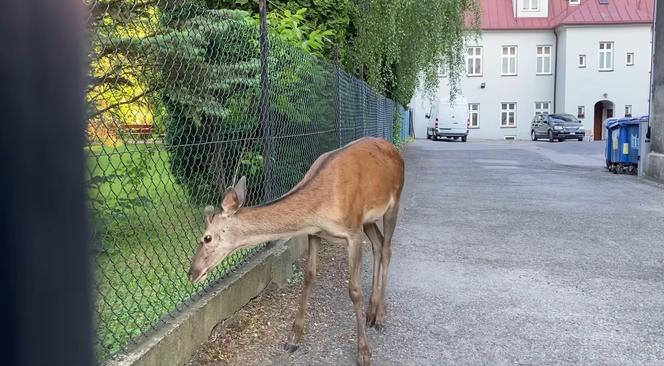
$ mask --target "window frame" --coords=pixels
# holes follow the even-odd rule
[[[633,105],[625,105],[624,112],[625,112],[624,117],[629,118],[631,118],[633,115]]]
[[[468,116],[469,120],[467,128],[471,129],[479,129],[480,127],[480,103],[468,103]],[[477,117],[477,125],[473,127],[472,121],[473,123],[473,119],[472,117],[474,113]],[[471,107],[476,105],[477,109],[472,111]]]
[[[440,64],[438,68],[438,78],[446,78],[447,76],[447,66],[444,64]]]
[[[577,118],[580,119],[585,119],[585,105],[582,105],[577,107]]]
[[[585,54],[579,54],[577,60],[577,64],[578,68],[586,68],[587,66],[587,55]],[[583,60],[583,62],[580,61]]]
[[[610,72],[614,71],[615,61],[614,57],[615,51],[615,42],[611,41],[600,41],[599,44],[598,57],[599,55],[598,71],[603,72]],[[606,66],[609,59],[610,61],[610,68]],[[602,60],[604,60],[604,67],[602,67]],[[608,48],[605,46],[610,46]],[[604,48],[601,47],[604,46]],[[601,57],[604,56],[604,58]]]
[[[500,128],[517,128],[517,102],[501,102]],[[509,116],[511,112],[513,114],[512,118],[513,122],[511,126],[509,123]],[[507,116],[505,120],[507,122],[503,125],[503,116],[505,115]],[[513,105],[513,109],[509,109],[509,104],[510,105]],[[504,106],[508,106],[506,110]]]
[[[536,12],[540,11],[540,1],[538,0],[523,0],[522,5],[522,11],[529,12]],[[536,4],[536,7],[532,7],[533,4]],[[526,7],[526,5],[527,4],[530,6]]]
[[[626,66],[634,66],[635,62],[635,56],[634,52],[627,52],[626,57]],[[630,58],[631,56],[631,60]]]
[[[479,77],[483,76],[483,46],[467,46],[466,49],[466,75],[469,77]],[[479,73],[471,73],[468,66],[471,59],[475,60],[479,60]],[[469,50],[471,49],[475,50],[479,48],[479,54],[478,56],[474,50],[473,52],[473,56],[469,55]],[[473,70],[476,65],[473,62]]]
[[[535,103],[535,114],[536,116],[540,114],[543,115],[547,115],[551,113],[551,104],[553,104],[549,101],[538,101],[536,102]],[[546,109],[543,108],[544,105],[546,105]],[[538,105],[540,105],[540,108],[538,108]]]
[[[552,67],[552,59],[553,49],[552,45],[536,45],[536,75],[552,75],[553,72]],[[548,72],[544,72],[544,64],[545,66],[544,60],[548,57]],[[542,60],[542,64],[543,70],[538,72],[537,68],[539,65],[539,61],[540,57]],[[547,55],[544,53],[545,49],[549,49],[549,54]],[[542,54],[538,53],[540,48],[542,49]]]
[[[501,47],[501,76],[518,76],[518,45],[505,45]],[[509,74],[510,62],[513,58],[514,64],[514,72]],[[503,68],[505,59],[507,59],[507,64],[508,72],[504,72]],[[514,50],[514,55],[510,54],[510,50],[513,48]],[[503,53],[507,48],[507,55]]]

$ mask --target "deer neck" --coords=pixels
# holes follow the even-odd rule
[[[240,230],[242,239],[238,244],[242,247],[248,247],[267,242],[304,234],[311,234],[317,231],[315,224],[315,216],[312,211],[308,209],[307,205],[303,205],[296,197],[287,197],[273,203],[263,206],[251,207],[245,208],[239,211],[236,218],[241,224]]]

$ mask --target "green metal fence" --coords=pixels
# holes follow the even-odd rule
[[[89,107],[88,145],[90,210],[94,227],[97,340],[96,351],[100,362],[126,349],[160,326],[259,248],[236,253],[216,269],[205,283],[195,286],[186,281],[189,262],[203,225],[203,206],[220,203],[222,191],[241,175],[248,177],[248,205],[272,201],[296,184],[319,155],[361,137],[376,136],[391,140],[398,106],[335,65],[306,54],[273,37],[260,37],[259,28],[244,13],[206,8],[200,1],[134,0],[96,0],[90,3],[90,83],[86,94]]]

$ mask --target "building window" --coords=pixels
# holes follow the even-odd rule
[[[626,64],[628,66],[633,66],[634,64],[634,53],[627,53],[627,57]]]
[[[441,78],[447,77],[447,69],[446,65],[442,64],[438,66],[438,76]]]
[[[510,76],[517,75],[517,46],[502,46],[502,62],[501,75],[505,75]]]
[[[586,55],[584,54],[580,54],[578,58],[578,67],[581,68],[585,68],[586,66]]]
[[[632,105],[625,105],[625,117],[632,117]]]
[[[516,103],[509,102],[507,103],[501,103],[501,127],[516,127]]]
[[[599,49],[599,71],[613,71],[613,42],[600,42]]]
[[[469,105],[468,103],[469,120],[468,127],[471,128],[479,128],[479,122],[480,104],[478,103],[470,103]]]
[[[467,60],[466,64],[467,68],[467,76],[482,76],[482,47],[467,47]]]
[[[578,106],[577,113],[577,118],[581,118],[579,119],[585,118],[585,106]]]
[[[539,0],[523,0],[523,10],[526,11],[538,11],[539,9]]]
[[[550,112],[550,102],[536,102],[535,105],[535,113],[536,115],[545,114],[549,114]]]
[[[580,4],[580,0],[569,0],[569,4],[572,5],[578,5]]]
[[[537,74],[551,74],[551,56],[552,46],[537,46]]]

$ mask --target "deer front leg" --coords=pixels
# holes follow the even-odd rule
[[[284,350],[292,353],[298,349],[303,336],[304,322],[307,304],[316,275],[317,259],[317,253],[321,240],[319,237],[310,235],[309,238],[307,267],[306,269],[304,283],[298,310],[293,324],[292,329],[284,346]]]
[[[380,275],[383,241],[383,237],[376,223],[364,224],[364,231],[372,244],[373,260],[373,267],[372,288],[369,306],[367,310],[366,321],[367,326],[371,327],[375,325],[377,311],[380,304],[380,290],[381,286],[380,279]]]
[[[365,324],[363,304],[363,298],[361,284],[361,276],[360,269],[362,250],[362,237],[360,232],[358,234],[348,239],[348,250],[350,278],[349,285],[349,294],[353,304],[354,311],[356,315],[357,327],[358,347],[357,364],[360,366],[366,366],[370,365],[371,354],[368,345],[365,329]]]

